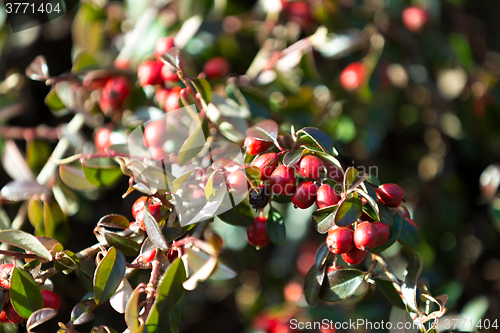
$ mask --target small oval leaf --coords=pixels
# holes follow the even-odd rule
[[[80,191],[92,190],[97,188],[97,186],[90,183],[85,176],[84,172],[81,168],[77,168],[70,165],[59,165],[59,171],[61,179],[67,186],[75,190]]]
[[[319,298],[328,302],[337,302],[346,299],[354,294],[363,281],[365,272],[354,269],[341,269],[328,273],[325,278],[319,294]]]
[[[31,333],[33,328],[42,324],[46,322],[51,319],[57,315],[57,311],[53,309],[47,308],[43,308],[32,313],[32,314],[28,319],[26,325],[28,332]]]
[[[19,230],[9,230],[0,231],[0,242],[4,242],[9,244],[20,248],[30,252],[46,260],[51,261],[52,257],[50,253],[36,237],[26,232]]]
[[[96,270],[94,278],[94,295],[96,303],[100,304],[106,301],[113,295],[120,284],[125,273],[126,265],[125,258],[121,252],[116,250],[114,247],[110,247],[106,255],[99,264]]]
[[[257,124],[252,127],[248,128],[245,133],[246,135],[263,141],[276,142],[278,136],[279,130],[278,124],[272,120],[263,120]]]
[[[318,298],[324,279],[325,275],[326,265],[319,269],[314,264],[307,273],[305,277],[304,284],[304,295],[307,302],[309,306],[313,306],[316,302]]]
[[[317,210],[311,215],[316,223],[316,228],[319,233],[324,234],[334,226],[335,222],[335,216],[339,205],[335,205],[327,207]]]
[[[350,225],[359,219],[361,215],[362,211],[362,206],[361,201],[358,196],[352,198],[348,198],[343,201],[340,205],[335,216],[335,224],[341,227],[345,227]]]
[[[10,294],[10,299],[13,306],[17,313],[23,318],[27,319],[37,310],[42,308],[44,303],[42,294],[31,274],[16,266],[12,272]]]

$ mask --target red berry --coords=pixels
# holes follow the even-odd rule
[[[170,89],[163,87],[157,90],[156,89],[155,96],[157,101],[160,108],[163,108],[165,104],[165,102],[170,92]]]
[[[167,112],[179,109],[179,101],[180,95],[182,88],[180,87],[175,87],[170,90],[170,92],[165,100],[165,109]]]
[[[288,2],[287,6],[285,7],[291,20],[297,21],[302,27],[307,26],[312,20],[311,12],[310,7],[308,3],[303,1],[295,1],[293,2]]]
[[[168,250],[166,255],[167,259],[170,263],[177,259],[178,255],[178,251],[174,249],[169,249],[171,250]]]
[[[121,58],[123,59],[115,59],[114,63],[114,67],[118,69],[124,70],[128,69],[131,63],[130,64],[130,60]]]
[[[241,196],[246,194],[247,193],[249,189],[249,185],[247,179],[243,170],[236,170],[232,172],[226,177],[226,179],[228,188],[231,192],[236,194],[237,196]]]
[[[315,179],[319,178],[321,169],[325,166],[324,165],[323,161],[317,157],[312,155],[306,155],[301,158],[299,165],[299,174],[304,177],[310,179]]]
[[[259,140],[255,138],[251,137],[246,137],[245,141],[244,142],[244,147],[246,147],[246,152],[251,155],[257,155],[265,151],[273,145],[273,142]]]
[[[361,263],[364,259],[366,257],[367,253],[368,252],[360,250],[358,248],[354,247],[353,247],[354,248],[350,251],[341,255],[342,259],[347,263],[352,265],[356,265]]]
[[[158,62],[162,62],[161,58],[160,56],[166,53],[173,47],[174,47],[174,38],[170,37],[164,37],[166,38],[161,38],[156,41],[154,50],[155,56]]]
[[[332,273],[338,270],[339,270],[343,269],[343,267],[336,264],[332,264],[334,265],[328,267],[326,270],[326,274]]]
[[[10,263],[0,264],[0,286],[6,289],[10,289],[10,284],[12,273],[14,269],[15,265]]]
[[[164,64],[163,68],[162,66],[161,75],[163,80],[167,82],[176,82],[180,80],[180,79],[177,73],[177,70],[169,64]]]
[[[51,291],[47,290],[41,290],[42,295],[43,297],[44,303],[43,307],[46,308],[50,308],[56,310],[58,310],[61,304],[60,298],[59,298],[57,294]]]
[[[322,184],[318,189],[317,195],[316,198],[316,203],[319,209],[335,205],[340,201],[339,197],[336,192],[334,188],[327,184]]]
[[[375,189],[377,196],[386,206],[391,207],[396,207],[400,206],[405,195],[404,191],[399,185],[395,184],[384,184]]]
[[[247,228],[247,240],[249,244],[258,247],[263,247],[269,243],[269,239],[267,234],[266,227],[267,217],[256,217],[252,225]]]
[[[314,204],[316,197],[317,189],[318,189],[317,185],[309,181],[299,183],[295,190],[295,191],[291,197],[291,200],[295,207],[299,208],[304,209],[308,208]]]
[[[271,188],[271,190],[274,194],[281,195],[289,195],[292,193],[295,186],[295,178],[294,169],[286,166],[282,164],[275,169],[271,175],[269,180]]]
[[[130,87],[129,82],[127,78],[122,76],[118,76],[120,77],[115,77],[108,80],[102,91],[99,103],[100,108],[103,112],[108,113],[121,108],[125,100],[130,94]]]
[[[261,175],[261,181],[264,181],[268,179],[277,166],[279,161],[278,155],[275,153],[267,153],[259,156],[255,159],[252,161],[251,165],[256,167],[260,169]]]
[[[353,233],[352,229],[345,227],[339,227],[329,232],[329,233],[326,239],[326,243],[330,251],[334,254],[338,254],[345,253],[351,250],[354,246],[353,237]]]
[[[140,85],[142,86],[163,84],[163,80],[161,75],[161,71],[163,67],[163,63],[161,63],[154,61],[148,61],[141,64],[138,69],[138,77]]]
[[[229,73],[230,69],[230,63],[223,57],[215,57],[213,58],[208,60],[205,64],[203,71],[209,79],[210,78],[217,78],[226,76]]]
[[[4,310],[0,312],[0,323],[4,323],[9,322],[8,318],[7,317],[6,310]]]
[[[104,152],[108,146],[109,147],[111,143],[110,137],[113,132],[110,129],[106,128],[101,128],[96,131],[96,132],[94,140],[95,141],[95,145],[97,152]]]
[[[145,209],[145,205],[146,201],[149,201],[149,208],[152,216],[157,220],[161,217],[161,201],[153,202],[154,198],[150,199],[146,196],[142,196],[136,200],[132,207],[132,214],[135,219],[139,223],[142,230],[146,230],[145,225],[144,219]]]
[[[370,250],[374,248],[378,245],[379,236],[377,228],[373,223],[367,222],[363,222],[359,224],[354,232],[354,243],[357,248],[361,250],[366,251]]]
[[[139,259],[142,263],[147,264],[151,262],[155,257],[157,252],[157,248],[150,250],[142,254]]]
[[[373,222],[373,224],[376,228],[379,235],[378,240],[377,246],[383,245],[384,244],[389,240],[390,236],[390,230],[389,226],[382,222],[380,222],[376,221],[378,222]]]
[[[402,20],[405,27],[410,31],[414,33],[421,33],[426,25],[428,20],[428,16],[426,11],[419,7],[411,6],[413,7],[408,7],[403,10],[402,15]]]
[[[356,90],[360,86],[363,81],[366,72],[364,67],[362,63],[358,62],[355,62],[350,64],[341,72],[339,80],[341,85],[345,90],[350,91]]]
[[[24,322],[26,320],[18,314],[13,307],[11,303],[9,303],[6,308],[6,315],[8,319],[9,322],[13,324],[19,324]]]
[[[93,75],[88,75],[84,78],[83,83],[84,87],[89,91],[97,90],[98,89],[104,88],[106,84],[111,77],[110,75],[99,76],[97,77]]]
[[[160,147],[164,144],[168,137],[166,129],[166,124],[164,120],[156,120],[148,124],[144,130],[143,136],[143,140],[146,147]]]

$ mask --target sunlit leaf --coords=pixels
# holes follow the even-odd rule
[[[188,258],[188,265],[190,270],[194,272],[201,268],[210,257],[208,254],[200,251],[196,251],[191,248],[185,248],[186,253]],[[225,280],[234,278],[236,276],[236,272],[231,269],[222,263],[218,262],[215,270],[210,277],[210,280]]]
[[[97,186],[89,182],[85,176],[85,174],[81,168],[77,168],[69,165],[59,165],[59,171],[61,179],[67,186],[75,190],[82,191],[96,189]]]
[[[344,227],[348,226],[357,221],[361,215],[362,210],[362,206],[361,201],[359,197],[346,198],[342,203],[341,203],[335,216],[335,224],[339,226]]]
[[[324,234],[328,232],[332,228],[335,223],[335,215],[339,206],[337,205],[327,207],[323,208],[316,211],[312,214],[313,219],[316,223],[316,229],[319,233]]]
[[[248,226],[252,225],[254,218],[251,208],[243,201],[237,205],[233,208],[221,214],[217,215],[219,219],[228,224],[232,225],[248,227]]]
[[[110,247],[106,255],[99,264],[96,270],[94,278],[94,294],[96,303],[101,304],[110,298],[114,293],[120,284],[125,273],[125,258],[121,252],[116,250],[114,247]]]
[[[26,71],[26,76],[33,80],[40,81],[45,81],[50,78],[49,70],[47,64],[46,60],[44,56],[40,55],[41,56],[37,56],[27,68]]]
[[[147,204],[144,213],[144,223],[146,228],[146,232],[149,238],[155,245],[157,247],[164,251],[168,250],[168,246],[166,242],[158,225],[158,223],[151,214],[149,210],[149,206]]]
[[[196,79],[192,79],[191,81],[194,85],[204,101],[208,104],[211,100],[212,89],[210,84],[207,79],[198,78]]]
[[[124,314],[128,302],[132,294],[133,290],[130,284],[125,277],[116,291],[110,299],[110,303],[114,310],[119,313]]]
[[[32,314],[28,319],[26,323],[26,327],[29,333],[33,332],[32,329],[48,321],[53,318],[57,315],[57,311],[53,309],[47,308],[43,308],[32,313]]]
[[[139,298],[141,294],[142,288],[138,287],[133,290],[127,303],[124,315],[125,323],[126,321],[127,326],[131,333],[142,333],[142,327],[139,321]]]
[[[52,257],[48,250],[44,247],[36,237],[26,232],[19,230],[2,230],[0,233],[0,242],[7,243],[25,250],[30,252],[46,260],[51,261]]]
[[[330,137],[325,133],[323,131],[313,127],[305,127],[297,132],[297,136],[304,134],[305,135],[311,138],[322,151],[328,154],[334,154],[334,148],[333,143]]]
[[[32,276],[27,272],[16,266],[12,272],[10,294],[10,299],[13,306],[17,313],[22,317],[26,319],[30,317],[33,313],[35,311],[42,308],[44,303],[42,294]]]
[[[83,169],[85,177],[91,184],[96,186],[103,187],[109,186],[113,184],[121,177],[122,173],[120,168],[115,163],[111,162],[111,160],[103,158],[97,158],[99,159],[86,160],[83,165]]]
[[[417,281],[422,271],[423,262],[421,257],[417,252],[413,252],[413,255],[403,275],[403,282],[401,286],[401,292],[406,304],[411,310],[417,313],[420,313],[417,303]]]
[[[115,228],[121,228],[125,229],[129,227],[130,223],[126,217],[122,215],[116,214],[109,214],[104,216],[99,220],[97,224],[101,226],[103,226]]]
[[[287,152],[283,158],[283,164],[288,167],[292,167],[293,166],[299,162],[302,156],[303,151],[297,150],[293,150],[295,151],[291,151]]]
[[[134,241],[126,237],[110,232],[104,232],[104,237],[108,245],[116,248],[122,252],[126,256],[137,256],[140,251],[141,245]]]
[[[1,190],[1,195],[5,200],[16,201],[20,201],[28,199],[35,195],[50,195],[51,191],[47,186],[41,185],[35,181],[19,181],[15,180],[6,184]]]
[[[257,124],[247,129],[245,133],[246,135],[260,140],[265,141],[275,142],[277,139],[279,130],[278,125],[275,121],[271,120],[263,120]]]

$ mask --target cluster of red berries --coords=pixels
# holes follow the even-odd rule
[[[138,223],[140,228],[145,231],[146,229],[145,225],[146,203],[147,203],[151,214],[157,222],[161,217],[161,204],[160,200],[154,197],[141,196],[141,197],[137,199],[134,203],[132,207],[132,214],[134,218],[136,223]]]
[[[2,311],[0,313],[0,323],[4,323],[9,322],[14,324],[18,324],[22,323],[26,321],[26,319],[22,317],[17,313],[12,304],[7,294],[11,286],[11,279],[12,273],[14,269],[15,265],[10,263],[0,264],[0,287],[4,293],[4,302]],[[50,309],[58,310],[61,304],[59,297],[54,292],[47,290],[40,290],[44,301],[43,308],[52,308]]]

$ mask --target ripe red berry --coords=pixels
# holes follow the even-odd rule
[[[330,266],[326,269],[326,274],[332,273],[338,270],[344,269],[343,268],[343,267],[336,264],[334,264]]]
[[[291,197],[291,200],[295,207],[299,208],[304,209],[308,208],[313,205],[316,199],[316,194],[318,189],[317,185],[309,181],[299,183],[295,190],[295,191]]]
[[[251,155],[257,155],[265,151],[273,145],[273,142],[259,140],[255,138],[251,137],[246,137],[245,141],[244,142],[244,147],[246,147],[246,152]]]
[[[295,186],[295,178],[294,169],[286,166],[282,164],[275,169],[271,175],[269,180],[271,188],[271,190],[274,194],[281,195],[289,195],[292,193]]]
[[[170,37],[164,37],[166,38],[161,38],[156,41],[154,50],[155,56],[158,62],[162,62],[161,58],[160,56],[166,53],[173,47],[174,47],[174,38]]]
[[[175,249],[169,249],[167,252],[166,256],[168,261],[171,263],[172,262],[176,259],[177,259],[178,255],[178,251]]]
[[[145,225],[144,219],[145,209],[145,203],[150,199],[146,196],[142,196],[135,201],[132,207],[132,215],[140,225],[141,230],[146,230]],[[149,202],[149,208],[152,216],[157,220],[161,217],[161,202],[157,201],[155,202],[153,197]]]
[[[41,290],[42,295],[43,297],[44,303],[43,307],[46,308],[50,308],[56,310],[58,310],[61,305],[61,303],[60,299],[57,294],[51,291],[47,290]]]
[[[93,75],[87,75],[83,80],[83,84],[85,88],[89,91],[91,91],[99,89],[104,88],[106,84],[111,77],[110,75],[95,76]]]
[[[179,109],[179,101],[180,95],[182,88],[180,87],[175,87],[170,90],[170,91],[164,103],[165,103],[165,109],[167,112]]]
[[[6,289],[10,289],[10,284],[12,273],[14,269],[15,265],[10,263],[0,264],[0,286]]]
[[[309,3],[304,1],[296,1],[292,2],[288,2],[286,7],[285,7],[291,20],[297,21],[302,27],[307,26],[312,20],[311,12]]]
[[[13,324],[19,324],[24,322],[26,320],[18,314],[13,307],[11,303],[8,303],[6,309],[6,315],[9,322]]]
[[[175,68],[168,64],[164,64],[161,71],[161,75],[163,80],[167,82],[176,82],[180,80],[180,79]]]
[[[355,62],[350,64],[341,72],[339,80],[341,85],[345,90],[349,91],[353,91],[359,88],[362,83],[364,79],[365,73],[366,71],[362,63],[358,62]]]
[[[383,245],[384,244],[389,240],[390,236],[390,230],[389,226],[382,222],[377,221],[372,223],[376,228],[379,235],[378,240],[377,246]]]
[[[147,264],[151,262],[155,257],[157,252],[157,249],[155,248],[153,249],[148,251],[142,254],[139,259],[142,263]]]
[[[7,317],[6,311],[5,309],[0,312],[0,323],[5,323],[9,322],[8,318]]]
[[[355,247],[352,247],[354,248],[350,251],[341,255],[342,259],[347,263],[352,265],[356,265],[361,263],[367,255],[367,251],[362,251]]]
[[[391,207],[396,207],[400,206],[405,195],[404,191],[399,185],[395,184],[384,184],[375,189],[377,196],[386,206]]]
[[[108,146],[109,147],[111,145],[111,141],[110,137],[113,132],[110,129],[106,128],[101,128],[96,131],[96,132],[94,140],[97,153],[98,152],[104,152]]]
[[[261,181],[264,181],[268,179],[277,166],[279,161],[278,155],[275,153],[267,153],[259,156],[252,161],[251,165],[256,167],[260,169],[261,175]]]
[[[163,67],[163,63],[161,63],[154,61],[148,61],[141,64],[138,69],[138,77],[140,85],[142,86],[163,84],[163,80],[161,75],[161,71]]]
[[[165,102],[167,98],[169,93],[170,93],[170,89],[163,87],[159,88],[161,89],[156,90],[155,95],[157,101],[160,108],[164,108]]]
[[[326,244],[331,252],[334,254],[338,254],[345,253],[351,250],[354,246],[353,237],[353,233],[352,229],[345,227],[339,227],[328,233],[326,240]]]
[[[367,222],[363,222],[359,224],[354,232],[354,243],[357,248],[361,250],[366,251],[370,250],[374,248],[378,245],[379,236],[377,228],[373,223]]]
[[[339,197],[336,192],[334,188],[327,184],[322,184],[318,189],[318,190],[316,198],[316,203],[319,209],[334,205],[336,205],[339,201]]]
[[[166,129],[166,124],[164,120],[158,120],[151,122],[145,127],[143,135],[143,140],[146,147],[160,147],[164,144],[168,137]]]
[[[404,25],[410,32],[418,34],[422,32],[428,20],[428,15],[426,11],[422,8],[414,6],[412,6],[404,9],[402,13],[402,20]]]
[[[130,87],[129,82],[127,78],[122,76],[118,76],[120,77],[115,77],[108,80],[103,88],[99,102],[99,106],[103,112],[108,113],[117,110],[121,108],[125,100],[130,94]]]
[[[312,155],[306,155],[301,158],[299,165],[299,174],[304,177],[310,179],[315,179],[319,178],[321,169],[325,166],[324,165],[323,161],[317,157]]]
[[[249,244],[258,247],[263,247],[269,243],[269,239],[267,234],[266,227],[267,217],[256,217],[252,225],[247,228],[247,240]]]
[[[233,193],[234,193],[238,196],[240,196],[244,195],[248,192],[249,188],[248,180],[247,179],[243,170],[236,170],[232,172],[226,177],[226,179],[227,185],[229,190]]]
[[[215,57],[210,59],[206,62],[202,71],[206,74],[207,78],[218,78],[226,76],[229,73],[230,69],[230,63],[223,57]]]

